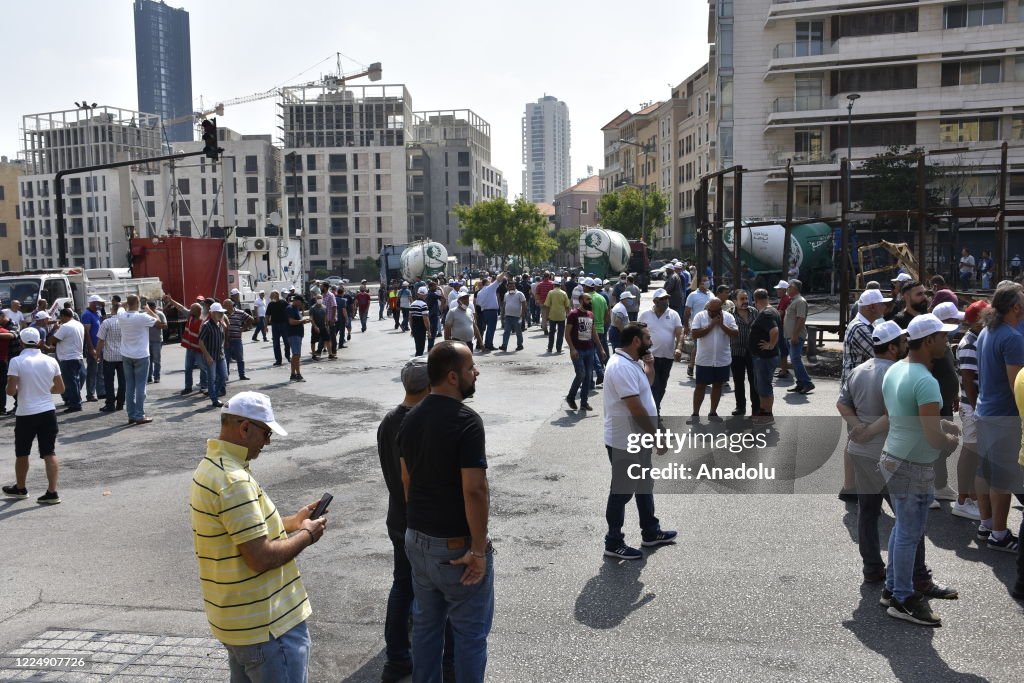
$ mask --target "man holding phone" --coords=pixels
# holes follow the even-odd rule
[[[317,501],[305,506],[292,516],[282,518],[273,502],[251,474],[249,462],[257,458],[274,433],[285,437],[287,433],[275,420],[269,397],[258,392],[241,392],[230,399],[222,410],[220,438],[208,440],[206,454],[195,471],[191,488],[191,522],[205,609],[213,635],[226,646],[233,681],[306,681],[310,642],[306,621],[312,612],[294,557],[321,538],[326,528],[326,516],[311,520]]]

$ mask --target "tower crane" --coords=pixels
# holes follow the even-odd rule
[[[368,77],[370,81],[380,81],[382,74],[381,62],[371,63],[365,70],[351,74],[342,74],[340,66],[340,53],[338,53],[338,69],[337,74],[328,75],[318,80],[292,86],[279,86],[260,92],[219,102],[211,110],[198,110],[191,113],[163,121],[165,127],[191,120],[197,124],[211,115],[222,116],[226,107],[254,102],[279,96],[285,88],[302,87],[310,87],[321,85],[334,89],[343,87],[347,81],[363,77]]]

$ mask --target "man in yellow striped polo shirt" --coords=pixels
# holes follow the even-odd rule
[[[232,683],[306,683],[310,643],[306,620],[312,611],[294,559],[305,548],[318,541],[325,529],[327,518],[309,519],[317,503],[308,504],[292,516],[282,518],[251,473],[248,462],[258,457],[273,433],[288,434],[275,420],[268,395],[255,392],[242,392],[234,396],[222,409],[220,438],[207,440],[207,452],[194,473],[191,489],[191,520],[205,609],[213,635],[224,644],[228,652]]]

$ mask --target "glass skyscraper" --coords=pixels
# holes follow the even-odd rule
[[[160,115],[164,121],[192,113],[192,95],[189,16],[187,11],[170,7],[164,3],[151,0],[134,0],[134,8],[138,98],[139,111]],[[189,141],[194,140],[194,122],[187,120],[167,128],[168,142]]]

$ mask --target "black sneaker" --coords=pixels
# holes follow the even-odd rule
[[[27,488],[18,488],[15,484],[10,486],[3,486],[2,491],[5,496],[18,499],[28,499],[28,492]]]
[[[916,593],[902,603],[897,599],[893,597],[886,613],[895,618],[904,620],[919,625],[933,627],[941,627],[941,619],[932,612],[926,600],[922,595]]]
[[[800,389],[799,393],[803,395],[809,394],[815,389],[815,385],[812,383],[805,385]]]
[[[588,403],[581,403],[580,405],[580,409],[584,411],[591,411],[593,410],[592,406]]]
[[[183,396],[188,395],[193,392],[191,388],[187,389],[183,389],[179,394]]]
[[[984,523],[980,522],[977,529],[976,538],[980,541],[984,541],[988,540],[991,534],[991,528],[986,526]]]
[[[891,605],[893,598],[892,592],[885,588],[883,588],[882,593],[879,600],[880,605],[884,607],[888,607]]]
[[[958,591],[954,588],[931,582],[926,586],[919,588],[915,585],[915,590],[926,598],[932,599],[951,600],[957,600],[959,597]]]
[[[745,408],[741,407],[734,409],[731,414],[734,416],[741,416],[745,415]]]
[[[604,551],[605,556],[611,557],[623,560],[637,560],[642,559],[643,553],[639,550],[628,546],[623,543],[623,544],[613,549],[606,548]]]
[[[60,504],[61,500],[57,492],[53,491],[47,491],[44,495],[37,498],[37,504],[51,505]]]
[[[295,380],[297,382],[307,382],[301,374],[298,375],[296,375]]]
[[[1002,540],[998,540],[992,535],[989,536],[986,543],[987,548],[994,550],[1011,553],[1016,553],[1018,549],[1018,540],[1008,528],[1006,534]]]
[[[247,376],[240,376],[239,379],[241,381],[248,381],[251,379]]]
[[[105,405],[99,409],[99,412],[115,412],[115,407],[112,405]]]
[[[803,385],[797,384],[787,389],[787,393],[803,393]]]
[[[1018,600],[1024,600],[1024,583],[1017,582],[1011,591],[1011,596]]]
[[[578,407],[573,397],[566,397],[565,400],[566,402],[572,410],[578,410]]]
[[[212,401],[211,406],[216,408],[223,407],[224,404],[220,401]]]
[[[279,361],[272,364],[272,367],[276,367],[284,365],[283,364],[283,363]]]
[[[687,371],[687,375],[690,379],[694,377],[694,368],[692,367],[688,367]]]
[[[381,683],[397,683],[412,674],[413,666],[410,659],[405,661],[387,661],[384,666],[381,677]]]
[[[74,413],[83,411],[81,406],[69,406],[62,411],[63,414],[67,414]]]
[[[677,532],[673,530],[660,530],[656,535],[644,538],[642,541],[642,546],[647,547],[651,547],[666,544],[670,544],[675,542],[677,536]]]

